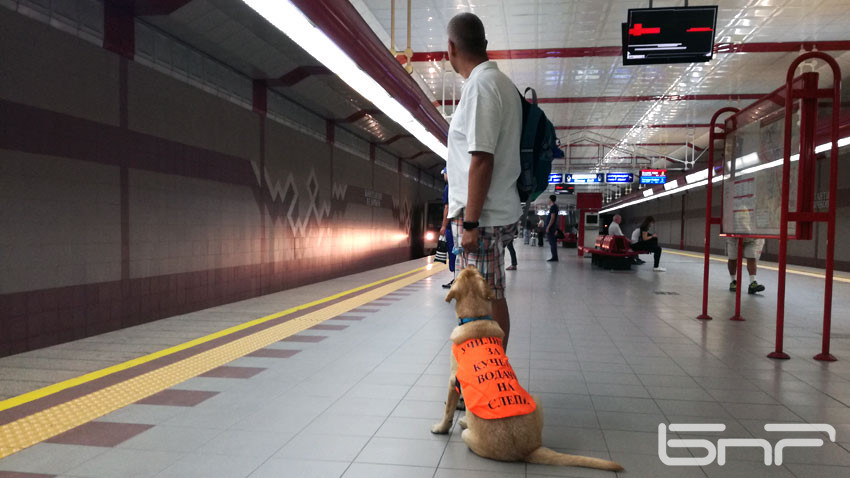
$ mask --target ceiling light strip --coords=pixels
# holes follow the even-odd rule
[[[445,160],[447,156],[447,146],[414,117],[412,113],[388,93],[378,82],[365,72],[297,7],[289,0],[243,0],[245,4],[253,9],[352,88],[435,153]]]
[[[647,189],[643,191],[643,197],[632,200],[622,204],[614,205],[600,211],[600,213],[606,213],[626,208],[638,204],[695,188],[708,185],[708,169],[704,169],[685,177],[687,185],[679,187],[677,180],[675,186],[668,187],[668,185],[674,183],[667,183],[663,186],[664,191],[656,194],[654,189]],[[751,174],[763,170],[777,167],[783,164],[783,159],[780,159],[747,168],[740,171],[737,175],[742,175]],[[850,145],[850,137],[845,137],[838,141],[838,147],[842,148]],[[830,150],[830,143],[826,143],[818,146],[816,152],[824,152]],[[712,183],[718,183],[729,177],[727,176],[719,175],[713,177]],[[799,161],[799,153],[790,157],[791,162]],[[737,162],[745,158],[737,158]]]

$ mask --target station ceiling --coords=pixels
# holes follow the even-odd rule
[[[708,124],[714,112],[725,106],[742,107],[783,85],[788,65],[803,51],[817,49],[835,56],[846,75],[850,75],[850,3],[846,0],[720,0],[690,4],[719,5],[715,58],[706,64],[622,66],[620,24],[626,20],[628,8],[647,8],[648,0],[412,0],[411,40],[413,75],[422,77],[427,92],[449,115],[462,85],[462,78],[452,72],[446,56],[446,25],[454,14],[468,10],[478,15],[485,24],[491,56],[521,89],[529,85],[536,89],[543,109],[556,126],[562,145],[576,144],[569,153],[576,166],[592,165],[607,156],[604,167],[620,167],[627,163],[620,152],[593,145],[616,144],[633,148],[636,165],[648,164],[661,155],[681,159],[700,155],[708,143]],[[388,48],[391,25],[391,0],[351,0]],[[396,0],[396,49],[403,52],[407,46],[407,0]],[[654,1],[654,7],[683,6],[684,1]],[[831,75],[817,67],[822,73],[822,87],[832,84]],[[665,160],[672,170],[682,165]]]

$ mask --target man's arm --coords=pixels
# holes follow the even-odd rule
[[[464,221],[474,222],[479,220],[487,194],[490,187],[494,165],[494,158],[492,153],[476,152],[471,152],[471,160],[468,179],[468,191],[467,202],[464,214]],[[464,231],[462,242],[463,248],[469,252],[477,250],[479,233],[477,229],[472,231]]]
[[[445,235],[448,224],[448,215],[449,205],[447,204],[445,205],[444,206],[443,215],[440,232],[440,235],[443,236]]]
[[[555,222],[557,217],[556,214],[552,214],[554,213],[550,214],[550,219],[546,229],[548,233],[549,231]]]

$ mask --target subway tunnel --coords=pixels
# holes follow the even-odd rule
[[[850,3],[844,0],[592,1],[282,0],[0,0],[0,477],[533,477],[558,476],[839,477],[850,471],[850,228],[850,113],[846,80],[850,65]],[[478,431],[509,417],[487,418],[480,409],[530,404],[541,417],[536,439],[554,452],[614,462],[625,470],[607,471],[549,463],[532,452],[540,443]],[[475,344],[498,344],[500,372],[486,372],[467,384],[457,335],[490,321],[506,335]],[[461,302],[478,276],[467,265],[483,274],[485,312],[468,315]],[[486,35],[486,55],[478,49],[476,24],[468,17],[449,27],[462,12],[476,14]],[[478,400],[479,384],[504,378],[489,392],[522,391]],[[488,457],[477,439],[514,453]],[[529,111],[542,111],[544,120],[529,127]],[[451,409],[459,393],[469,409]]]

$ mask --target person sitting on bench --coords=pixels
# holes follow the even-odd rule
[[[648,216],[641,224],[639,229],[640,233],[640,240],[631,246],[633,250],[640,251],[648,251],[654,253],[654,266],[653,270],[656,272],[664,272],[667,270],[660,266],[660,258],[662,250],[658,243],[657,235],[649,232],[653,227],[655,222],[653,216]]]

